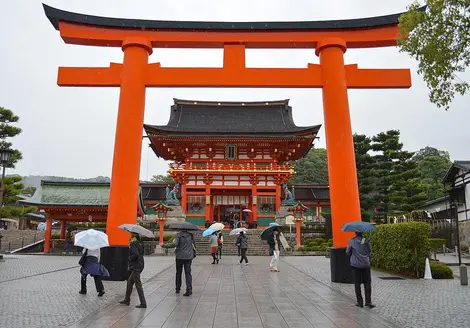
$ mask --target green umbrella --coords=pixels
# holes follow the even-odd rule
[[[262,231],[260,236],[262,240],[269,240],[270,236],[271,237],[273,230],[279,229],[277,228],[280,226],[276,225],[274,226],[270,226],[266,228]]]

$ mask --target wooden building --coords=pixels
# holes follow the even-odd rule
[[[311,149],[321,125],[301,127],[295,125],[288,100],[260,102],[229,102],[195,101],[175,99],[168,124],[161,126],[144,125],[145,130],[151,142],[151,147],[157,156],[173,162],[170,167],[169,173],[180,186],[181,192],[181,204],[187,220],[201,226],[214,221],[223,222],[242,220],[253,226],[263,227],[273,222],[281,205],[283,191],[288,180],[295,173],[291,162],[301,158]]]

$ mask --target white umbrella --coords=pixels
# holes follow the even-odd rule
[[[235,228],[237,229],[232,229],[234,230],[230,231],[229,235],[239,235],[240,233],[240,232],[244,231],[242,232],[246,232],[248,230],[245,228]]]
[[[109,246],[108,237],[106,234],[100,231],[92,229],[80,232],[75,234],[74,238],[74,242],[75,246],[77,246],[92,250],[94,250]]]
[[[225,225],[221,223],[215,223],[213,224],[208,228],[212,228],[216,230],[217,231],[223,230],[225,227]]]
[[[118,228],[125,231],[139,234],[146,237],[153,238],[154,238],[154,236],[153,232],[139,225],[133,224],[123,224],[119,226],[118,227]]]

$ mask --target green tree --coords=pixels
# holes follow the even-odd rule
[[[431,147],[427,147],[422,149],[415,154],[426,154],[417,161],[416,160],[416,155],[412,158],[417,162],[419,172],[425,191],[427,201],[439,198],[445,196],[447,192],[447,187],[443,184],[442,180],[452,164],[448,152],[439,150]]]
[[[35,187],[29,186],[31,187],[27,187],[22,190],[21,193],[25,195],[33,195],[35,192],[37,188]]]
[[[431,156],[436,156],[446,158],[449,162],[450,164],[450,156],[448,151],[445,151],[434,148],[435,147],[425,146],[427,147],[421,149],[416,152],[415,153],[412,159],[413,161],[418,162],[419,162],[426,157]]]
[[[6,205],[1,208],[0,212],[2,217],[6,218],[15,217],[20,217],[27,213],[37,211],[37,207],[29,207],[15,206],[18,200],[18,196],[22,191],[24,189],[24,185],[21,183],[22,179],[20,176],[7,176],[4,180],[4,192],[3,203]]]
[[[376,191],[376,182],[377,178],[373,173],[372,168],[373,158],[369,152],[372,148],[372,139],[364,135],[358,134],[354,134],[353,137],[355,153],[357,174],[361,207],[362,217],[364,221],[370,221],[373,217],[373,204],[381,202]]]
[[[430,101],[440,107],[444,107],[447,111],[456,93],[463,95],[469,90],[469,84],[459,78],[457,74],[465,71],[470,63],[470,4],[468,0],[426,0],[427,7],[424,11],[416,0],[409,8],[408,12],[402,15],[399,20],[399,25],[401,36],[399,44],[402,51],[407,53],[418,61],[418,72],[423,78],[430,90]]]
[[[12,148],[12,144],[5,139],[11,138],[21,133],[23,131],[18,127],[11,124],[19,122],[19,117],[10,110],[0,106],[0,148],[5,149],[10,149],[14,151],[12,155],[9,163],[7,163],[6,167],[14,168],[15,164],[22,159],[22,155],[20,151]]]
[[[326,149],[320,148],[312,148],[305,157],[300,159],[293,163],[296,174],[290,179],[289,183],[294,184],[315,184],[328,185],[328,171],[327,156]]]
[[[151,179],[150,178],[150,182],[155,183],[165,183],[170,184],[174,183],[174,182],[173,178],[169,175],[168,174],[166,175],[153,175]]]

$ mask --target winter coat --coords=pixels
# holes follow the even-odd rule
[[[80,272],[83,275],[100,276],[109,277],[109,273],[107,269],[101,264],[99,262],[97,257],[93,256],[86,256],[84,265],[81,267]]]
[[[274,251],[275,249],[275,247],[274,232],[267,241],[267,242],[269,246],[270,251]],[[280,250],[281,244],[280,237],[280,233],[278,233],[276,237],[278,246],[279,251]]]
[[[129,270],[134,271],[142,271],[144,268],[144,247],[141,241],[140,241],[136,239],[132,241],[131,242],[129,248],[130,248],[130,252],[129,256],[128,263]]]
[[[351,267],[360,268],[370,268],[371,246],[369,240],[360,236],[356,236],[350,240],[347,247],[346,252],[350,257],[350,263]]]
[[[187,231],[180,231],[175,237],[172,243],[162,245],[163,248],[176,248],[175,255],[176,259],[187,260],[191,260],[194,258],[193,239],[193,235]]]
[[[244,234],[240,234],[238,238],[237,239],[237,243],[241,249],[247,249],[248,247],[248,237]]]

